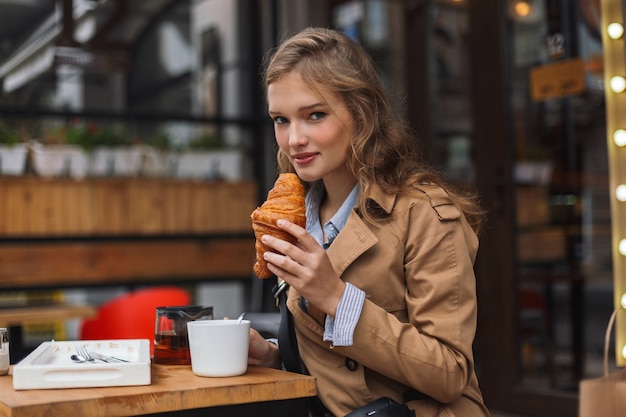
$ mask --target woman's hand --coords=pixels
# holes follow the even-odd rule
[[[281,361],[278,347],[261,336],[259,332],[254,329],[250,329],[249,347],[248,356],[248,364],[252,365],[268,367],[280,369],[281,367]]]
[[[297,238],[298,242],[295,246],[289,242],[265,234],[261,241],[275,251],[265,251],[264,257],[270,271],[294,288],[311,303],[330,316],[335,317],[337,307],[345,289],[345,284],[337,275],[325,251],[305,229],[285,220],[279,220],[276,225]]]

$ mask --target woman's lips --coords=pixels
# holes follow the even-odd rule
[[[316,157],[319,154],[315,153],[300,153],[302,154],[297,154],[292,156],[293,160],[299,165],[303,165],[311,163]]]

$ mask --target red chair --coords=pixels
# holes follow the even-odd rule
[[[164,306],[185,306],[190,304],[191,298],[186,290],[176,287],[153,287],[139,290],[113,298],[99,307],[96,318],[87,320],[82,323],[80,334],[80,340],[132,339],[149,339],[151,352],[153,355],[156,312],[156,308]]]

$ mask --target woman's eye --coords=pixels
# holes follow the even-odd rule
[[[316,121],[320,120],[324,118],[326,114],[323,112],[315,112],[311,114],[310,118],[315,121]]]
[[[277,116],[276,118],[275,116],[273,120],[275,124],[283,124],[287,122],[287,120],[286,118],[281,116]]]

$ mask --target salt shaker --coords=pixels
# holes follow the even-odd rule
[[[0,328],[0,375],[4,375],[8,374],[9,366],[10,362],[9,353],[9,341],[7,328]]]

